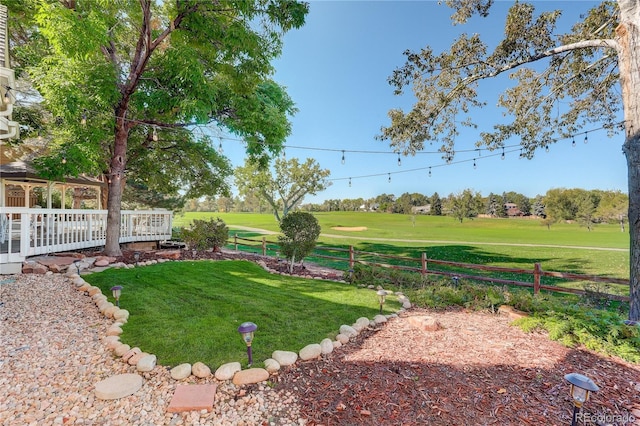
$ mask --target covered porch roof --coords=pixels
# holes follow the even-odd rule
[[[107,188],[107,184],[99,179],[85,176],[73,177],[65,178],[65,181],[51,181],[39,176],[36,170],[30,163],[23,161],[17,161],[0,165],[0,206],[5,206],[5,195],[10,186],[19,186],[25,189],[25,206],[30,207],[28,201],[30,188],[39,187],[47,188],[47,208],[51,208],[51,190],[55,187],[59,187],[63,189],[68,188],[94,188],[97,194],[98,208],[101,208],[101,191]],[[64,201],[62,205],[64,209]]]

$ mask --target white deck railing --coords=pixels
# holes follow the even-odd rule
[[[104,246],[106,241],[107,210],[85,210],[29,208],[13,208],[1,207],[0,212],[0,264],[24,261],[29,256]],[[120,243],[144,241],[162,241],[171,239],[172,219],[172,212],[164,210],[151,210],[137,211],[121,211]]]

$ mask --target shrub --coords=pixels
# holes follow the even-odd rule
[[[292,272],[294,263],[303,259],[310,254],[315,246],[321,230],[320,226],[316,218],[310,213],[297,211],[287,214],[282,220],[280,224],[280,228],[283,235],[278,236],[278,240],[281,252],[286,258],[290,260],[290,271]]]
[[[212,249],[216,251],[225,244],[228,238],[228,228],[222,219],[218,218],[217,219],[203,220],[194,219],[190,229],[186,228],[182,228],[180,233],[183,241],[187,244],[190,249],[201,250]]]

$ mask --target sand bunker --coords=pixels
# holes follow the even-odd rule
[[[333,227],[330,229],[341,231],[363,231],[367,230],[367,227],[361,226],[359,227]]]

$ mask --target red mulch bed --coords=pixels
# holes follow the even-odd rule
[[[545,333],[527,333],[511,325],[508,317],[487,313],[462,310],[434,311],[412,309],[384,324],[370,327],[346,345],[321,359],[297,363],[293,366],[284,368],[274,380],[278,389],[290,392],[297,397],[309,425],[554,425],[567,425],[571,423],[573,406],[564,374],[575,372],[589,376],[601,389],[592,395],[582,411],[586,416],[578,421],[578,425],[640,425],[640,366],[580,348],[569,348],[550,340]],[[181,259],[243,259],[266,262],[271,269],[286,273],[286,265],[262,256],[231,252],[200,252],[195,255],[189,250],[181,250]],[[406,317],[427,315],[435,318],[443,326],[439,331],[426,331],[410,324]],[[294,274],[337,279],[342,278],[340,271],[326,271],[310,265],[296,268]],[[140,261],[158,259],[158,251],[141,251]],[[134,263],[133,251],[125,251],[118,261]]]
[[[635,410],[636,424],[640,424],[640,366],[580,349],[570,349],[550,340],[543,333],[526,333],[512,325],[506,316],[460,310],[441,312],[412,309],[382,325],[363,333],[351,342],[322,359],[297,363],[280,373],[277,387],[295,394],[303,407],[303,413],[312,425],[565,425],[571,424],[573,406],[564,375],[575,371],[591,378],[600,388],[584,406],[584,412],[598,422],[586,421],[577,424],[633,424],[631,411]],[[406,318],[415,315],[433,317],[443,326],[436,331],[425,331],[410,324]]]

